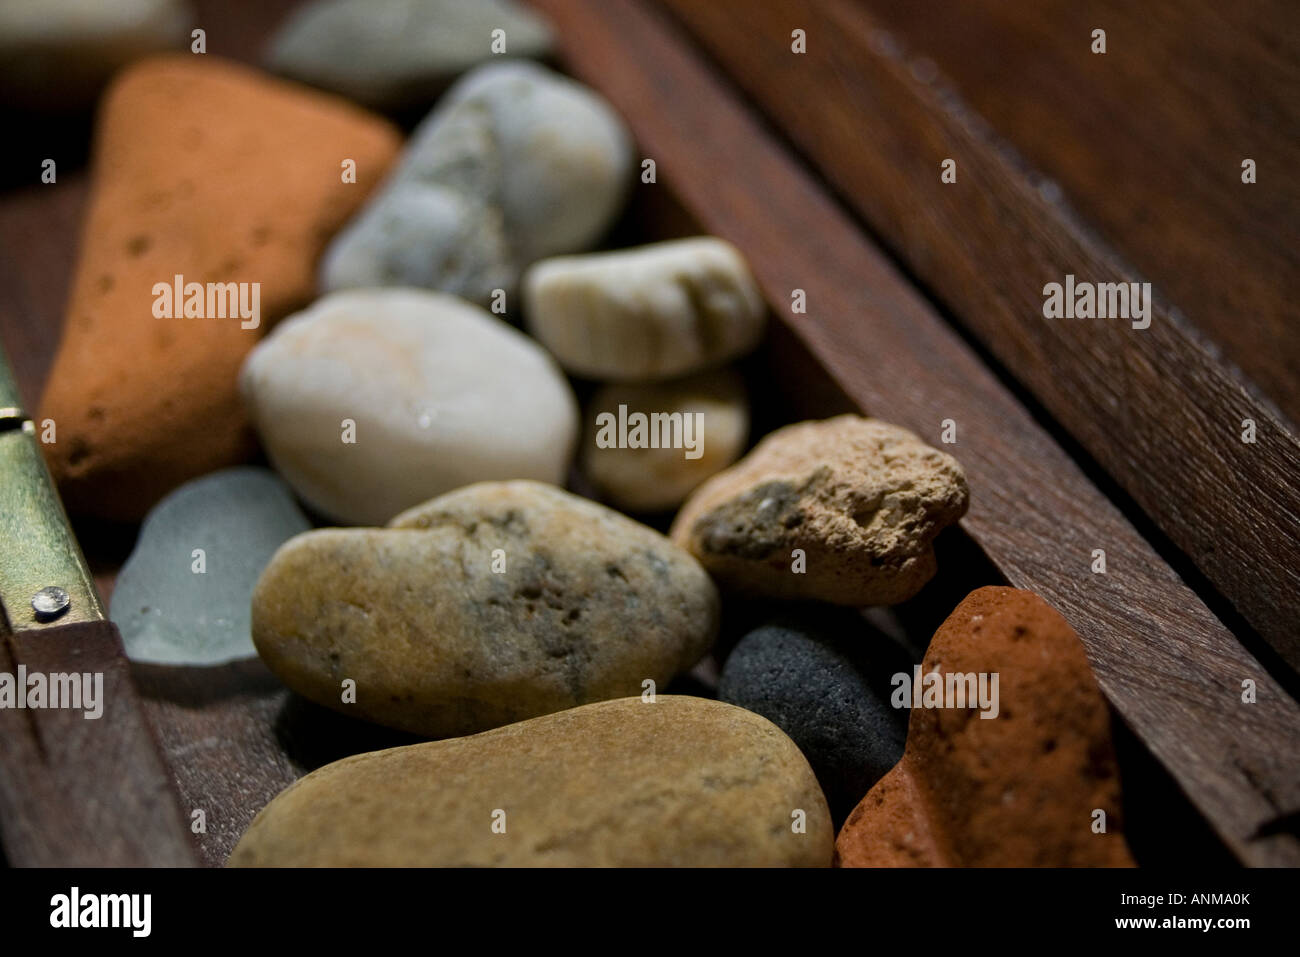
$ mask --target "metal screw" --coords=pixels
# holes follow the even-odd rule
[[[31,605],[35,612],[36,620],[40,622],[49,622],[59,617],[69,609],[71,601],[69,594],[62,588],[57,586],[48,586],[35,593],[31,600]]]

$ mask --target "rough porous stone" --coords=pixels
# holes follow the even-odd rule
[[[512,296],[522,270],[538,258],[586,249],[600,238],[621,209],[633,166],[629,137],[620,119],[598,94],[535,63],[514,61],[482,65],[461,79],[414,132],[398,166],[367,207],[332,243],[320,265],[323,289],[403,285],[439,289],[487,305],[498,288]]]
[[[532,266],[524,280],[525,316],[529,329],[569,372],[606,381],[648,381],[689,374],[749,352],[763,336],[766,307],[742,255],[729,243],[708,236],[657,243],[629,250],[547,259]]]
[[[995,867],[1132,866],[1124,838],[1118,771],[1110,735],[1110,716],[1077,636],[1060,615],[1032,592],[988,586],[970,594],[936,632],[923,661],[924,672],[999,674],[998,716],[986,719],[970,708],[912,709],[904,758],[863,798],[838,835],[837,860],[841,866],[956,866]],[[1095,810],[1105,811],[1105,833],[1093,832]]]
[[[137,543],[115,582],[110,617],[118,625],[128,658],[135,661],[179,665],[214,665],[256,656],[250,633],[250,602],[254,586],[268,561],[282,542],[309,529],[311,525],[296,505],[286,485],[268,469],[243,467],[220,471],[185,484],[160,501],[145,518]]]
[[[807,763],[792,742],[766,719],[725,703],[684,696],[659,696],[652,704],[633,697],[588,705],[465,738],[414,745],[354,756],[324,767],[290,786],[258,814],[230,856],[230,866],[827,866],[832,856],[832,832],[825,802]],[[803,831],[793,826],[802,810]]]
[[[646,678],[659,689],[703,657],[717,634],[719,602],[712,582],[695,561],[656,532],[602,506],[539,482],[484,482],[447,494],[395,518],[386,530],[314,530],[282,546],[260,579],[253,597],[253,639],[264,662],[291,688],[319,703],[388,726],[435,737],[467,734],[593,701],[642,693]],[[341,701],[342,680],[356,681],[356,703]]]
[[[140,57],[168,50],[180,50],[189,44],[194,15],[190,4],[179,0],[6,0],[0,4],[0,91],[7,107],[34,110],[73,110],[87,107],[114,71]]]
[[[284,322],[249,356],[240,377],[241,388],[269,458],[307,503],[333,520],[378,526],[403,510],[452,489],[481,480],[528,478],[560,484],[566,474],[578,437],[578,406],[568,383],[548,355],[530,339],[478,307],[450,295],[413,289],[370,289],[335,292]],[[344,420],[354,424],[350,437]]]
[[[676,508],[702,481],[734,462],[744,449],[749,429],[748,403],[741,377],[730,370],[719,370],[659,384],[614,385],[601,388],[590,398],[586,413],[582,466],[585,475],[606,499],[623,510],[649,512]],[[641,432],[636,432],[638,412],[645,417]]]
[[[835,615],[805,607],[800,612],[755,629],[742,638],[725,661],[718,686],[718,698],[769,718],[791,738],[809,760],[825,794],[834,820],[841,823],[870,787],[895,765],[902,756],[907,729],[907,713],[890,704],[891,677],[898,672],[911,673],[912,664],[904,653],[884,636],[873,632],[860,617],[844,610]]]
[[[688,499],[672,525],[672,539],[696,556],[719,583],[738,591],[775,598],[804,598],[854,606],[889,605],[911,598],[937,570],[932,541],[943,528],[959,520],[969,504],[964,470],[953,458],[924,444],[911,432],[878,420],[844,415],[787,426],[768,435],[739,463],[708,480]],[[802,550],[805,570],[799,574],[795,550]]]
[[[396,153],[400,137],[390,124],[331,96],[310,91],[211,56],[186,54],[144,60],[118,76],[101,109],[92,192],[62,337],[41,404],[40,417],[56,421],[56,441],[43,448],[68,510],[118,520],[137,520],[163,495],[184,481],[248,458],[256,444],[235,386],[240,364],[270,324],[312,298],[314,264],[326,240],[355,210]],[[182,301],[168,318],[155,314],[157,284],[172,285],[177,274],[187,283],[245,283],[251,306],[252,283],[258,283],[259,315],[255,328],[242,319],[185,317]],[[342,183],[341,162],[348,157],[357,163],[357,183]]]
[[[274,35],[266,62],[273,71],[330,90],[375,109],[392,110],[428,103],[463,72],[494,57],[546,58],[552,50],[552,32],[541,16],[511,0],[317,0],[298,9]],[[504,52],[493,51],[493,36],[496,30],[504,31]]]

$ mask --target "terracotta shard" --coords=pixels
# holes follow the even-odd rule
[[[839,866],[1133,866],[1123,834],[1118,771],[1110,736],[1109,713],[1077,636],[1058,613],[1030,591],[988,586],[970,594],[937,631],[924,658],[923,673],[999,673],[998,717],[985,720],[972,708],[913,708],[904,757],[858,804],[838,836],[835,855]],[[1096,811],[1105,811],[1105,833],[1095,830]]]
[[[48,461],[70,511],[119,520],[136,520],[160,497],[186,480],[247,458],[254,446],[251,429],[235,388],[241,361],[271,323],[313,297],[316,259],[331,236],[355,211],[395,157],[401,137],[390,123],[334,98],[207,56],[181,55],[145,59],[119,76],[101,104],[90,204],[61,342],[41,404],[41,419],[54,419],[56,441],[45,446]],[[257,328],[238,317],[206,318],[207,283],[236,283],[259,284]],[[155,284],[173,284],[177,275],[204,286],[205,317],[184,317],[183,302],[173,304],[173,319],[155,316]],[[344,182],[344,160],[356,161],[356,183]]]

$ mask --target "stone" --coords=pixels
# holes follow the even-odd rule
[[[357,207],[396,153],[399,137],[392,125],[335,98],[272,79],[207,54],[150,58],[126,70],[108,91],[100,116],[92,192],[62,337],[40,407],[40,417],[54,419],[56,440],[43,449],[69,512],[135,522],[165,493],[192,478],[246,459],[256,446],[235,386],[240,363],[269,325],[313,296],[315,262],[325,241]],[[154,286],[170,287],[178,274],[187,283],[242,283],[250,305],[257,289],[258,319],[186,317],[177,302],[171,319],[156,314],[163,297]],[[340,181],[344,157],[357,163],[357,183]]]
[[[986,720],[973,708],[912,708],[904,757],[866,795],[845,824],[837,839],[837,861],[841,866],[1110,867],[1133,865],[1124,837],[1119,776],[1110,734],[1110,716],[1079,638],[1059,614],[1032,592],[987,586],[971,593],[935,633],[923,662],[924,673],[998,674],[998,714]],[[1097,810],[1105,813],[1105,833],[1094,832]]]
[[[561,484],[578,440],[578,406],[568,383],[548,355],[530,339],[478,307],[450,295],[417,289],[364,289],[332,293],[281,324],[249,356],[240,376],[240,386],[270,461],[312,508],[339,522],[380,525],[401,511],[452,489],[482,480],[525,478]]]
[[[148,513],[132,553],[118,575],[112,597],[110,618],[118,625],[127,655],[132,661],[171,665],[208,666],[256,656],[250,632],[250,601],[256,581],[279,545],[311,527],[282,481],[267,469],[237,466],[192,481],[171,492]]]
[[[572,374],[603,381],[651,381],[685,375],[723,363],[753,349],[762,337],[767,309],[744,259],[730,243],[707,236],[656,243],[628,250],[545,259],[529,269],[524,282],[524,313],[529,330]]]
[[[75,111],[89,106],[113,73],[135,59],[168,50],[180,50],[188,46],[195,15],[189,3],[178,0],[53,0],[8,0],[0,5],[0,87],[6,107],[38,111]]]
[[[912,432],[875,419],[843,414],[830,419],[797,423],[768,434],[741,462],[707,480],[686,502],[672,524],[671,538],[698,558],[720,584],[741,593],[780,599],[808,599],[858,607],[899,603],[915,595],[937,570],[933,542],[941,530],[959,520],[968,507],[968,488],[963,470],[954,458],[924,444]]]
[[[622,121],[598,94],[537,64],[521,61],[484,64],[464,76],[416,129],[399,164],[372,201],[331,244],[321,264],[321,286],[328,291],[347,287],[416,286],[453,293],[482,305],[492,304],[495,289],[512,297],[523,269],[538,258],[586,249],[600,239],[621,209],[633,167],[630,140]]]
[[[287,686],[313,701],[373,722],[432,737],[463,735],[600,700],[641,694],[648,679],[661,691],[674,676],[688,670],[710,649],[718,629],[719,603],[713,584],[696,562],[657,532],[607,508],[540,482],[479,482],[397,516],[386,529],[315,530],[285,543],[266,569],[252,597],[253,638],[262,660]],[[355,702],[343,702],[340,691],[343,679],[355,681]]]
[[[701,698],[660,695],[652,704],[635,697],[592,704],[467,737],[356,755],[317,770],[287,788],[257,815],[231,854],[229,866],[361,866],[650,867],[693,866],[745,867],[828,866],[833,836],[825,802],[807,763],[792,742],[766,719],[730,705]]]
[[[361,104],[380,110],[398,110],[429,103],[464,71],[500,56],[541,59],[552,53],[553,36],[547,22],[531,10],[511,0],[317,0],[298,9],[275,34],[268,48],[267,67],[288,77],[341,94]],[[504,52],[493,52],[494,30],[503,30]]]
[[[741,376],[727,369],[663,383],[606,386],[596,391],[588,404],[582,466],[585,475],[608,501],[624,511],[651,512],[675,509],[702,481],[736,461],[745,447],[749,429],[748,405]]]
[[[805,608],[755,629],[741,639],[724,662],[718,686],[718,698],[769,718],[796,743],[811,765],[826,796],[833,819],[841,823],[866,792],[901,759],[907,730],[907,713],[890,704],[891,676],[900,672],[911,673],[912,663],[900,648],[883,635],[874,632],[856,613],[819,607]]]

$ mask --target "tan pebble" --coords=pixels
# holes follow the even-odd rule
[[[672,525],[671,538],[698,558],[720,584],[744,593],[783,599],[810,599],[855,606],[895,604],[913,596],[937,570],[932,540],[965,513],[969,501],[965,474],[954,458],[924,444],[911,432],[875,419],[846,415],[787,426],[767,436],[739,463],[708,480],[688,499]]]
[[[636,697],[588,705],[465,738],[421,744],[350,757],[317,770],[282,792],[256,817],[230,856],[229,866],[708,866],[741,867],[828,866],[832,853],[832,829],[825,801],[810,767],[791,740],[765,718],[724,703],[691,697],[659,695],[653,704]]]

